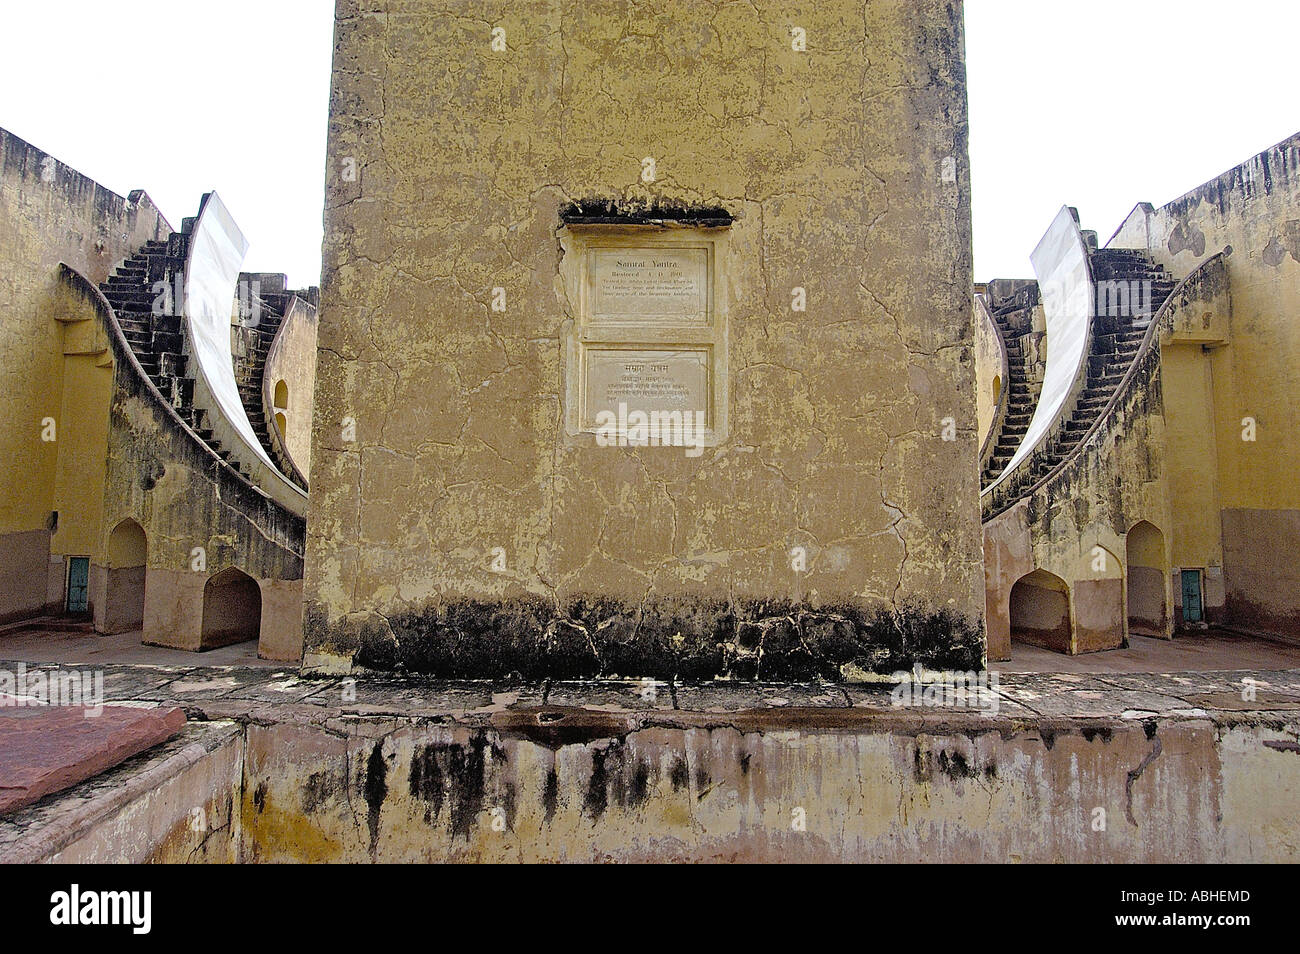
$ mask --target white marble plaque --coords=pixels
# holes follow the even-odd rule
[[[707,323],[709,318],[708,251],[703,248],[654,247],[650,248],[600,248],[591,250],[590,272],[591,280],[590,320],[599,323],[655,322],[674,323]]]
[[[602,410],[619,415],[622,404],[624,413],[638,411],[649,413],[659,411],[705,412],[709,411],[709,355],[707,350],[589,349],[586,355],[587,420],[592,421]]]

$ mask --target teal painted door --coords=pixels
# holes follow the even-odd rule
[[[1181,573],[1183,618],[1184,622],[1201,622],[1203,617],[1202,608],[1201,574],[1199,570],[1189,570],[1183,569]]]
[[[70,613],[85,613],[88,608],[88,579],[89,557],[70,557],[69,562],[66,611]]]

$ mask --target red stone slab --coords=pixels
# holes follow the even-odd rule
[[[16,705],[14,697],[0,695],[0,816],[94,776],[177,735],[187,720],[181,708],[146,709],[107,705],[96,715],[86,717],[87,710],[76,706],[42,706]]]

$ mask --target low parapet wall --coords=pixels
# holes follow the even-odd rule
[[[168,817],[217,826],[207,832],[173,824],[144,826],[145,814],[122,807],[84,823],[77,860],[119,860],[124,838],[138,858],[224,860],[229,845],[242,861],[382,862],[416,861],[1272,862],[1297,860],[1300,822],[1293,809],[1300,770],[1300,671],[1139,676],[990,676],[970,694],[832,685],[668,685],[648,681],[530,685],[477,682],[302,680],[271,670],[198,670],[173,674],[110,673],[106,683],[143,698],[183,703],[194,720],[238,718],[240,748],[211,745],[212,760],[243,752],[242,780],[213,762],[208,789],[187,783],[188,800],[167,800]],[[0,843],[25,828],[29,855],[44,802],[0,824]],[[222,813],[237,787],[239,808]]]

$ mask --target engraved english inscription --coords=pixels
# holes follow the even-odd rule
[[[596,322],[666,322],[705,323],[709,320],[708,271],[708,253],[705,248],[607,248],[591,250],[591,296],[590,319]]]

